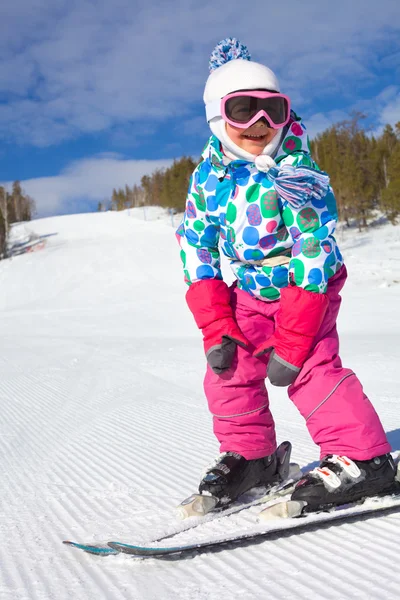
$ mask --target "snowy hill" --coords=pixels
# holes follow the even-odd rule
[[[56,217],[34,221],[29,225],[38,235],[48,236],[45,250],[0,262],[0,411],[1,425],[0,446],[1,500],[0,597],[21,600],[107,599],[164,600],[300,599],[335,600],[353,598],[398,599],[400,581],[396,561],[400,547],[400,513],[324,529],[211,554],[199,554],[186,561],[136,561],[126,557],[95,558],[62,546],[61,539],[99,541],[112,538],[139,543],[157,537],[174,525],[174,506],[196,489],[201,471],[218,452],[202,390],[204,362],[199,334],[186,307],[179,254],[170,217],[156,211],[146,216],[135,211]],[[343,361],[356,371],[382,418],[394,450],[400,450],[400,318],[400,227],[382,225],[362,234],[343,230],[337,235],[350,273],[339,323]],[[319,458],[302,420],[282,389],[271,389],[271,402],[280,440],[292,440],[295,460],[305,467]]]

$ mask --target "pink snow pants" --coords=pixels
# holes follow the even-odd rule
[[[288,395],[306,421],[307,428],[314,442],[319,445],[321,458],[329,454],[345,455],[356,460],[367,460],[391,450],[381,423],[371,403],[366,396],[354,371],[343,367],[339,355],[339,344],[336,323],[341,301],[340,292],[348,275],[343,266],[338,273],[330,279],[327,292],[330,300],[329,307],[323,323],[316,337],[312,351],[295,381],[288,389]],[[233,286],[231,302],[238,325],[251,344],[249,350],[239,347],[231,369],[220,375],[215,374],[208,365],[204,383],[204,389],[213,418],[214,432],[220,443],[221,452],[236,451],[249,460],[272,454],[276,448],[275,429],[266,386],[268,355],[256,359],[252,354],[257,346],[272,335],[280,300],[273,302],[264,302]]]

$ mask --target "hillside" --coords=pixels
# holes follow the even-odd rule
[[[124,556],[104,558],[91,557],[60,545],[63,538],[97,542],[110,538],[139,543],[156,537],[174,526],[174,506],[196,489],[202,470],[218,452],[202,388],[204,364],[200,337],[184,301],[185,289],[174,231],[168,216],[157,219],[154,211],[145,222],[141,212],[83,214],[32,221],[30,227],[48,240],[45,249],[0,262],[0,409],[1,425],[0,445],[1,501],[0,596],[17,600],[92,599],[183,600],[282,599],[321,600],[398,598],[400,576],[396,568],[400,534],[400,513],[355,523],[350,523],[212,554],[199,554],[186,561],[136,561]],[[381,224],[362,234],[344,229],[337,234],[350,274],[339,323],[343,361],[356,371],[382,418],[394,451],[400,451],[400,403],[399,380],[400,348],[400,227]],[[293,459],[305,467],[319,458],[302,420],[282,389],[271,389],[271,402],[280,441],[287,438],[293,442]]]

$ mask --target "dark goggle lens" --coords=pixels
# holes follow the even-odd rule
[[[285,98],[279,97],[259,98],[251,96],[237,96],[227,100],[225,106],[226,114],[230,120],[240,123],[245,123],[251,120],[260,110],[264,110],[268,115],[273,123],[277,125],[284,123],[288,115],[288,104]]]

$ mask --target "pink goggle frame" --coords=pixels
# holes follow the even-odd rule
[[[270,127],[274,129],[279,129],[285,126],[290,120],[290,98],[282,93],[251,90],[249,91],[239,91],[227,95],[220,100],[217,100],[206,105],[206,114],[208,123],[213,118],[220,115],[226,122],[235,127],[243,129],[247,129],[261,118],[265,117]],[[246,98],[255,99],[256,108],[255,109],[248,106],[248,118],[246,121],[246,107],[242,106],[242,113],[240,121],[235,119],[230,108],[233,98]]]

